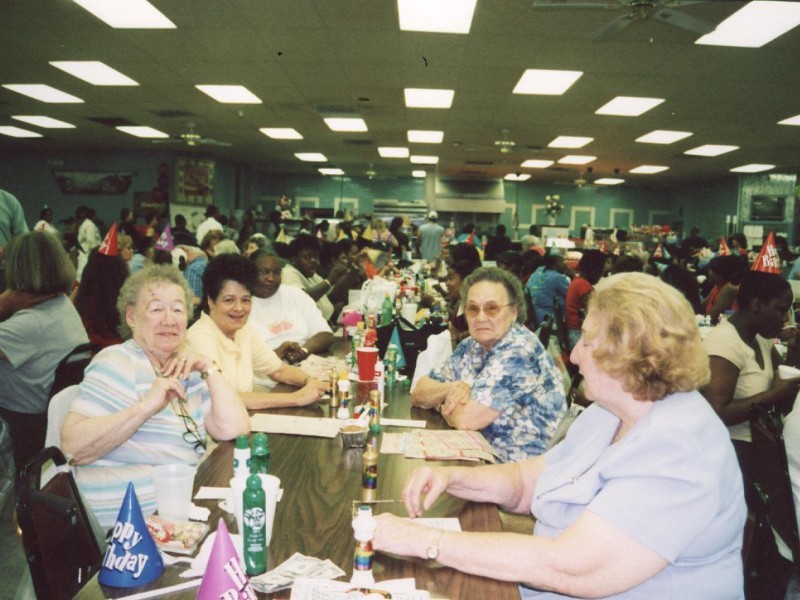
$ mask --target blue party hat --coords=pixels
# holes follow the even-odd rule
[[[390,339],[390,343],[394,344],[397,348],[396,366],[398,369],[406,366],[406,360],[401,346],[399,331],[397,325],[395,325]]]
[[[113,536],[103,559],[98,579],[102,585],[120,588],[128,588],[137,587],[152,582],[160,576],[164,569],[164,564],[159,551],[147,527],[132,483],[129,484],[113,530]]]

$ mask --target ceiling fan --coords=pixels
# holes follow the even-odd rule
[[[188,122],[186,131],[179,134],[179,136],[161,140],[152,140],[153,144],[166,143],[170,143],[181,142],[190,147],[202,145],[212,145],[226,147],[232,146],[232,143],[226,142],[204,137],[196,132],[194,122]]]
[[[704,2],[706,0],[617,0],[617,2],[589,2],[585,1],[571,2],[567,0],[534,0],[533,8],[539,10],[604,10],[608,11],[625,10],[626,12],[591,34],[590,39],[595,42],[608,41],[635,21],[644,21],[652,19],[664,23],[701,35],[709,33],[715,29],[716,25],[674,9]]]

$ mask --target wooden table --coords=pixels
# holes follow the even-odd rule
[[[275,567],[296,552],[334,561],[350,577],[354,545],[351,518],[353,500],[360,500],[362,451],[358,449],[343,449],[340,437],[331,439],[269,434],[272,473],[280,478],[284,494],[277,506],[267,568]],[[464,574],[431,561],[393,557],[376,552],[373,571],[376,581],[414,576],[418,589],[428,589],[434,598],[469,599],[519,599],[517,585]],[[501,531],[501,525],[495,505],[467,502],[444,495],[426,515],[432,517],[458,517],[463,531]],[[377,499],[399,499],[406,476],[425,461],[381,454],[379,460]],[[232,474],[233,442],[223,442],[199,467],[195,482],[195,492],[201,486],[227,486]],[[398,384],[393,390],[387,388],[385,417],[423,419],[429,428],[448,428],[438,412],[411,407],[408,387]],[[155,582],[132,591],[100,587],[95,578],[79,593],[78,598],[115,598],[152,588],[159,588],[185,581],[177,576],[187,565],[166,567],[164,574]],[[217,508],[218,501],[194,501],[211,509],[210,525],[214,528],[219,518],[223,518],[231,532],[237,532],[234,516]],[[310,416],[330,416],[328,405],[316,405],[300,409],[280,409],[276,413]],[[388,512],[407,517],[403,503],[377,504],[375,513]],[[195,588],[169,596],[176,598],[195,598]],[[356,404],[366,400],[367,391],[363,383],[356,394]],[[259,597],[289,598],[290,590],[271,595]],[[401,431],[394,427],[385,427],[385,431]]]

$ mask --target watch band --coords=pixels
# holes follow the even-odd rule
[[[440,553],[440,549],[439,544],[445,529],[439,529],[435,539],[431,545],[427,547],[426,554],[428,559],[433,560],[437,560]]]
[[[221,369],[219,367],[216,363],[212,362],[213,363],[201,372],[201,378],[205,380],[209,377],[214,373],[221,373]]]

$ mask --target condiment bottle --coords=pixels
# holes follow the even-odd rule
[[[369,412],[369,428],[372,433],[378,433],[381,431],[380,418],[380,394],[378,390],[372,390],[369,394],[370,403]]]
[[[349,406],[350,400],[350,384],[347,370],[341,371],[338,383],[340,405],[337,412],[337,418],[342,419],[350,419],[350,410]]]
[[[235,447],[233,455],[233,472],[234,476],[249,475],[251,468],[251,455],[248,437],[247,435],[238,435],[236,439]]]
[[[378,462],[377,439],[373,438],[367,446],[362,456],[362,502],[374,501],[376,499],[378,475]]]
[[[247,575],[254,576],[267,571],[266,520],[266,499],[261,480],[258,475],[253,474],[248,477],[243,497],[243,545],[245,569]]]
[[[355,540],[355,548],[351,583],[360,587],[374,584],[374,578],[372,570],[374,552],[372,545],[372,541],[376,527],[376,522],[368,505],[361,505],[352,521]]]
[[[330,398],[329,405],[331,409],[338,408],[339,404],[338,376],[336,369],[332,368],[329,373],[330,393]]]
[[[368,347],[372,347],[376,346],[377,342],[377,333],[375,316],[371,314],[368,317],[368,326],[364,334],[363,341],[363,346]]]
[[[251,458],[251,473],[256,474],[262,473],[269,474],[271,466],[271,456],[268,441],[266,434],[262,432],[257,432],[253,438],[253,446]]]
[[[384,326],[391,324],[393,316],[394,304],[392,301],[389,293],[387,293],[383,301],[381,309],[381,325]]]

